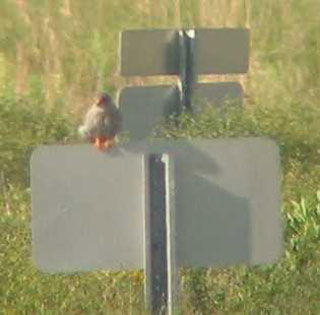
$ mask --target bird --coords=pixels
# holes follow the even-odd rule
[[[122,119],[121,114],[119,110],[114,103],[111,97],[108,93],[103,92],[99,96],[88,111],[85,117],[84,122],[82,126],[80,126],[78,130],[81,136],[85,138],[89,141],[100,151],[108,150],[114,146],[114,139],[116,135],[120,132]]]

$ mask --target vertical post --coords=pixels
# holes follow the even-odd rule
[[[195,31],[196,30],[180,30],[179,33],[180,58],[180,80],[181,102],[181,110],[182,112],[186,110],[192,110],[192,97],[194,86],[195,81],[194,60]]]
[[[166,154],[162,158],[165,163],[166,171],[166,224],[167,246],[167,253],[168,295],[168,315],[172,315],[174,311],[177,307],[179,299],[179,287],[178,268],[176,260],[176,236],[175,213],[175,171],[174,167],[173,158]]]
[[[153,314],[172,314],[173,309],[176,298],[176,290],[177,284],[175,268],[175,261],[174,232],[173,228],[174,222],[174,211],[172,195],[172,178],[170,175],[172,172],[172,164],[167,154],[150,154],[145,159],[146,193],[145,222],[145,291],[146,303]]]

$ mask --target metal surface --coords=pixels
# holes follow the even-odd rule
[[[121,33],[120,44],[120,71],[122,76],[141,76],[164,75],[171,75],[178,74],[179,70],[179,41],[178,32],[175,30],[130,30]]]
[[[170,175],[166,173],[167,168],[163,159],[164,154],[151,154],[146,157],[147,179],[146,177],[147,187],[148,203],[145,210],[146,234],[146,246],[145,250],[146,258],[145,271],[146,291],[147,300],[150,304],[149,306],[153,314],[163,314],[168,307],[168,267],[167,244],[167,202],[166,202],[168,190],[167,183],[167,177]]]
[[[145,289],[146,304],[151,308],[153,314],[159,314],[164,311],[169,315],[173,314],[177,306],[179,291],[176,256],[176,248],[175,244],[176,240],[175,212],[174,199],[174,169],[173,160],[169,155],[161,153],[145,155],[145,163],[144,174],[146,183],[145,204]]]
[[[128,76],[175,75],[180,75],[179,46],[179,30],[170,29],[166,30],[133,30],[122,32],[121,35],[120,53],[121,57],[120,69],[121,75]],[[246,29],[234,29],[223,28],[219,29],[195,29],[195,51],[194,58],[196,74],[216,74],[243,73],[247,72],[249,56],[249,31]]]
[[[177,259],[178,266],[200,267],[213,265],[220,266],[243,263],[250,264],[270,263],[276,261],[281,253],[282,243],[280,212],[280,180],[279,157],[277,146],[269,139],[250,139],[211,140],[200,140],[179,145],[172,144],[172,152],[167,149],[175,158],[176,207]]]
[[[280,209],[281,204],[280,191],[280,164],[278,148],[273,141],[265,138],[244,138],[236,139],[198,140],[184,142],[179,141],[141,145],[147,153],[160,152],[165,152],[174,158],[175,164],[175,218],[177,261],[178,266],[200,267],[205,266],[221,266],[244,263],[249,264],[271,263],[277,260],[281,253],[282,245],[282,235]]]
[[[40,147],[33,153],[31,163],[32,208],[33,256],[40,269],[46,271],[73,271],[107,269],[135,269],[143,267],[143,216],[142,207],[144,195],[143,182],[143,153],[118,152],[114,154],[102,154],[88,144],[79,146],[46,146]]]
[[[146,87],[128,87],[121,90],[119,96],[118,104],[123,116],[123,132],[129,132],[131,140],[141,140],[150,137],[156,125],[164,122],[166,118],[176,115],[179,111],[179,103],[180,96],[178,87],[174,86],[150,86]],[[203,83],[195,85],[193,108],[194,111],[199,111],[207,106],[221,106],[226,99],[241,105],[243,102],[243,93],[241,85],[237,82],[220,82],[218,83]]]
[[[175,314],[174,312],[178,309],[180,295],[179,284],[178,270],[176,252],[176,225],[175,188],[175,171],[174,160],[173,156],[164,153],[162,159],[165,164],[166,182],[166,220],[167,250],[168,290],[168,315]]]
[[[145,205],[144,186],[143,155],[164,152],[173,158],[175,163],[174,173],[175,185],[174,192],[177,266],[220,266],[242,263],[254,264],[274,262],[281,254],[282,238],[280,212],[280,182],[279,155],[277,147],[272,141],[262,138],[245,138],[239,139],[197,140],[188,142],[132,143],[116,148],[109,153],[100,153],[90,146],[42,146],[33,153],[31,167],[33,250],[34,258],[42,270],[57,271],[68,271],[105,269],[125,269],[144,268],[144,229],[143,210]]]
[[[141,140],[150,136],[157,124],[162,123],[165,119],[178,113],[179,107],[179,89],[175,86],[151,86],[147,87],[129,87],[125,88],[120,91],[118,104],[123,116],[123,131],[129,131],[131,140]]]
[[[198,74],[212,74],[245,73],[248,71],[249,57],[249,29],[234,29],[222,28],[220,29],[196,29],[195,44],[195,72]]]
[[[194,56],[195,30],[184,30],[179,32],[180,45],[179,50],[180,48],[180,67],[181,97],[181,107],[182,105],[181,111],[186,110],[192,110],[192,96],[194,88],[195,79],[194,64]]]
[[[194,105],[193,107],[194,111],[200,111],[207,107],[213,107],[211,106],[221,107],[224,105],[234,105],[243,106],[243,90],[241,84],[237,82],[218,82],[214,83],[205,83],[197,84],[195,87],[194,95],[193,99]]]

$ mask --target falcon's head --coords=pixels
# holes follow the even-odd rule
[[[97,101],[95,103],[96,106],[103,107],[107,107],[107,106],[112,104],[112,99],[109,94],[106,93],[102,93],[97,99]]]

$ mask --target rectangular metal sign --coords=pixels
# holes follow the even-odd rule
[[[131,143],[117,147],[108,153],[98,152],[89,145],[61,146],[44,146],[37,149],[33,154],[31,162],[33,254],[36,262],[42,270],[53,271],[67,271],[109,269],[131,269],[144,267],[144,243],[145,171],[143,167],[143,156],[152,153],[167,153],[174,161],[174,190],[175,220],[174,237],[178,266],[200,266],[223,265],[243,263],[253,264],[274,262],[281,252],[282,238],[280,214],[280,193],[279,154],[276,146],[272,141],[262,138],[245,138],[243,139],[228,139],[141,143]]]
[[[177,30],[130,30],[121,33],[120,46],[120,67],[121,75],[126,76],[142,76],[165,75],[174,75],[179,73],[179,36]]]
[[[195,34],[195,72],[198,74],[229,74],[245,73],[248,71],[249,57],[249,29],[233,29],[223,28],[221,29],[196,29]]]
[[[213,107],[211,106],[221,107],[227,104],[227,105],[234,104],[243,107],[243,90],[241,84],[237,82],[216,82],[214,83],[201,83],[196,85],[193,98],[193,104],[194,102],[193,110],[197,112],[197,111],[201,111],[204,107]]]
[[[178,86],[164,85],[166,86],[131,87],[127,87],[121,90],[118,99],[119,108],[123,115],[123,132],[130,132],[130,140],[141,140],[151,136],[153,130],[158,123],[162,122],[169,117],[178,113],[180,96]]]
[[[279,150],[273,141],[261,138],[199,140],[177,145],[171,144],[171,150],[167,149],[175,158],[175,175],[176,237],[177,262],[179,266],[197,267],[214,265],[219,266],[244,263],[255,264],[274,262],[280,255],[282,243],[280,212],[281,203],[280,192]]]
[[[128,76],[179,75],[180,70],[179,66],[181,55],[179,41],[179,30],[169,29],[161,30],[131,30],[122,32],[120,42],[120,69],[121,75]],[[195,47],[194,55],[195,71],[196,74],[215,74],[244,73],[248,71],[249,51],[249,30],[245,29],[234,29],[223,28],[219,29],[195,29],[194,47]]]
[[[119,108],[123,114],[123,132],[130,132],[130,138],[136,140],[141,140],[151,136],[153,128],[159,123],[163,122],[169,117],[176,114],[181,110],[179,107],[180,93],[177,86],[162,86],[134,87],[127,87],[121,90],[118,97]],[[201,83],[196,85],[194,97],[194,103],[193,110],[198,111],[206,106],[223,106],[225,101],[230,101],[242,105],[243,101],[243,91],[241,85],[237,82],[218,82],[216,83]]]
[[[85,145],[78,146],[41,146],[32,154],[31,168],[32,206],[33,256],[40,269],[48,271],[61,271],[94,270],[106,268],[111,269],[130,269],[143,268],[143,232],[144,228],[142,206],[144,201],[143,158],[142,153],[119,152],[112,154],[100,154],[95,148]]]

